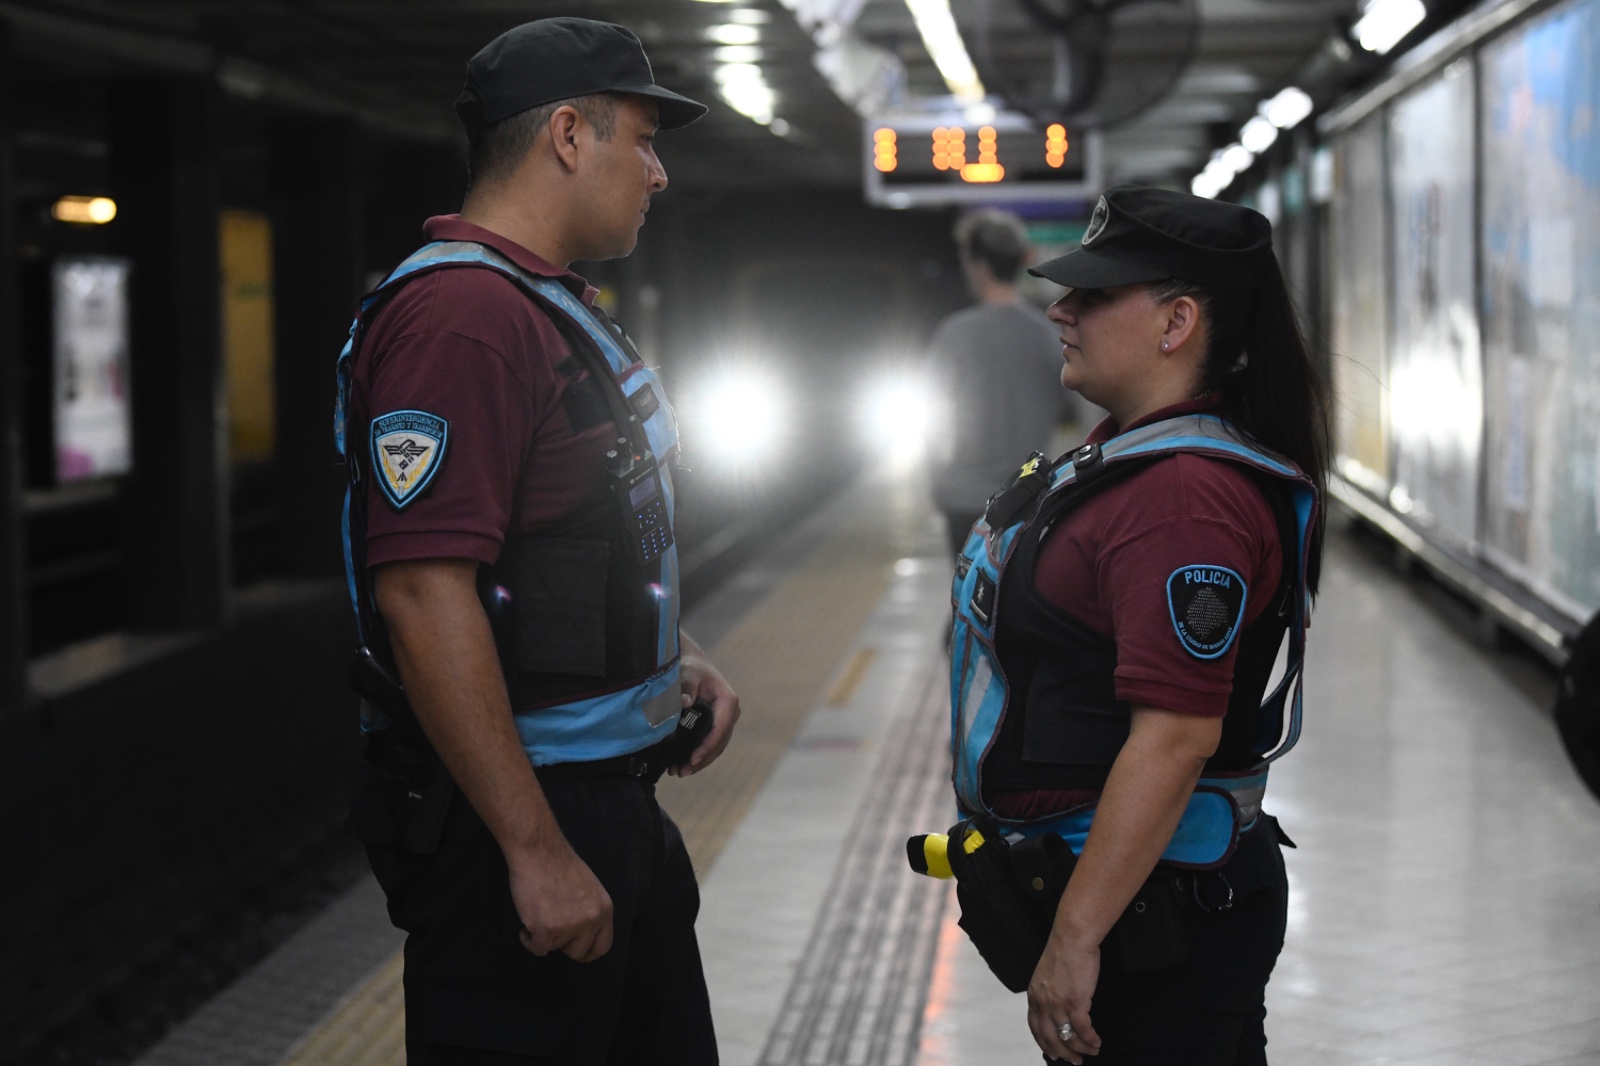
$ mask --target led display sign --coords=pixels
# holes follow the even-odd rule
[[[1097,133],[1075,134],[1062,124],[1053,123],[1041,128],[1017,116],[1003,115],[986,122],[943,121],[925,117],[868,121],[864,127],[864,170],[867,201],[877,206],[902,207],[967,202],[1084,200],[1097,196],[1100,190],[1099,143]]]

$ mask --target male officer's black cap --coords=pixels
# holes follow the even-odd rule
[[[1163,189],[1124,185],[1108,189],[1098,202],[1079,248],[1030,268],[1029,273],[1071,288],[1101,288],[1176,278],[1200,284],[1253,289],[1261,289],[1276,268],[1271,241],[1271,225],[1262,214],[1245,207]]]
[[[619,25],[573,17],[546,18],[520,25],[496,37],[468,62],[464,88],[454,107],[469,134],[513,115],[558,100],[604,92],[619,92],[649,97],[658,103],[660,129],[680,128],[704,115],[708,107],[657,85],[641,43],[634,33]]]

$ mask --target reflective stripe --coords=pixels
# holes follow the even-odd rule
[[[522,743],[534,765],[601,760],[638,751],[666,738],[676,727],[676,712],[680,705],[678,663],[673,663],[669,668],[637,686],[617,692],[552,707],[516,712],[514,719]]]

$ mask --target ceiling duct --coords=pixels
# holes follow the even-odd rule
[[[1079,129],[1107,129],[1136,117],[1169,94],[1193,60],[1198,47],[1200,19],[1197,0],[986,0],[976,6],[976,62],[983,81],[1011,107],[1043,123],[1061,121]],[[1027,26],[1017,27],[1015,12],[1024,14]]]

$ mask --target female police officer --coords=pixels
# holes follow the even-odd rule
[[[1111,412],[1083,447],[1052,466],[1033,461],[996,496],[968,540],[957,570],[952,658],[957,797],[964,813],[994,817],[1013,840],[1053,833],[1078,855],[1028,990],[1028,1025],[1046,1057],[1077,1062],[1204,1065],[1265,1062],[1264,988],[1282,944],[1288,898],[1276,822],[1259,811],[1267,764],[1293,744],[1299,725],[1299,673],[1306,612],[1319,567],[1326,442],[1325,403],[1270,244],[1270,223],[1253,210],[1166,191],[1123,185],[1102,196],[1080,247],[1031,271],[1070,289],[1048,312],[1061,331],[1064,385]],[[1289,675],[1269,694],[1269,674],[1287,632]]]

